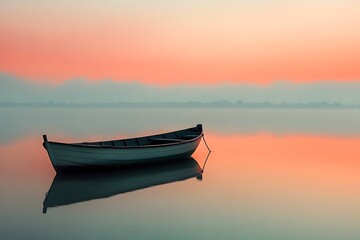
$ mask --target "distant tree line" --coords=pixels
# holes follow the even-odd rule
[[[329,109],[339,109],[343,108],[352,109],[359,109],[360,105],[352,104],[333,103],[323,102],[297,103],[279,103],[263,102],[255,103],[243,102],[240,100],[236,102],[232,102],[225,100],[220,101],[206,102],[195,101],[183,102],[176,102],[172,101],[166,102],[123,102],[123,101],[111,103],[60,103],[49,101],[50,102],[34,103],[26,103],[4,102],[0,103],[0,107],[73,107],[96,108],[104,108],[108,107],[115,108],[277,108],[306,109],[310,108]]]

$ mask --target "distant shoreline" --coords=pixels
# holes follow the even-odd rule
[[[229,101],[207,102],[197,102],[194,101],[190,102],[152,102],[148,103],[142,102],[128,102],[106,103],[58,103],[54,102],[32,103],[0,102],[0,107],[52,107],[56,108],[60,107],[71,108],[218,108],[241,109],[360,109],[360,105],[353,105],[337,103],[317,102],[319,103],[272,103],[268,102],[254,103],[247,103],[239,101],[235,103]]]

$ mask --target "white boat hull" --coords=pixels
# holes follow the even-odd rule
[[[55,169],[69,167],[92,166],[126,165],[136,163],[148,163],[157,160],[167,160],[175,158],[183,158],[190,157],[199,145],[201,138],[195,140],[190,142],[173,145],[152,147],[132,148],[112,148],[110,147],[106,148],[96,147],[76,146],[59,143],[49,142],[45,142],[44,145],[48,152],[52,163]]]
[[[57,172],[64,170],[81,167],[97,167],[101,166],[105,167],[119,165],[125,165],[151,163],[155,161],[161,161],[182,158],[189,158],[197,148],[203,135],[202,125],[198,124],[196,127],[170,132],[148,136],[134,138],[96,142],[66,143],[48,141],[47,136],[43,136],[44,140],[43,145],[47,151],[52,164]]]

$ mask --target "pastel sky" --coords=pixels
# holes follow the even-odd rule
[[[360,81],[360,1],[352,0],[304,0],[300,1],[266,0],[239,1],[231,0],[177,0],[171,1],[151,0],[90,0],[86,1],[74,0],[53,1],[39,0],[1,0],[0,5],[0,72],[38,82],[62,83],[67,80],[80,77],[94,81],[104,79],[127,82],[134,80],[149,84],[167,85],[183,83],[210,84],[226,82],[237,83],[267,84],[281,80],[285,80],[300,83],[326,81]]]

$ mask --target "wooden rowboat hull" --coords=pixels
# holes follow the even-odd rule
[[[72,169],[88,167],[107,167],[125,165],[151,163],[157,161],[163,161],[190,157],[197,148],[201,140],[203,134],[201,125],[197,125],[196,127],[172,132],[143,137],[100,142],[82,143],[75,143],[71,144],[47,141],[47,137],[45,135],[43,145],[47,151],[53,166],[57,172]]]

